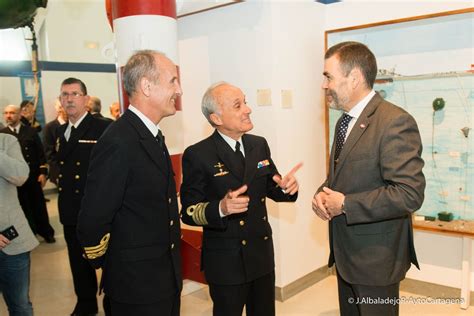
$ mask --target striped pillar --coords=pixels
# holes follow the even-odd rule
[[[119,87],[119,93],[122,113],[129,106],[128,99],[123,88],[121,73],[128,59],[136,50],[150,49],[162,52],[177,65],[179,65],[178,56],[177,26],[176,13],[176,0],[106,0],[107,17],[112,21],[115,43],[117,72]],[[172,160],[176,183],[178,192],[181,181],[181,156],[184,149],[183,122],[181,108],[181,98],[177,98],[176,103],[177,111],[175,115],[164,119],[160,123],[160,127],[163,131]]]

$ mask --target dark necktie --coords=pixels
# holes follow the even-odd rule
[[[156,136],[154,137],[157,139],[158,143],[163,151],[164,147],[164,137],[161,131],[162,130],[158,130],[158,132]]]
[[[351,121],[352,117],[344,112],[339,127],[337,131],[336,144],[336,148],[335,153],[334,160],[337,161],[344,144],[347,131],[350,120]]]
[[[76,132],[77,134],[77,128],[76,130],[75,126],[71,126],[70,137],[69,135],[69,140],[72,140],[75,136]]]
[[[238,162],[238,169],[239,174],[243,175],[245,168],[245,158],[240,148],[241,146],[239,141],[237,141],[235,147],[235,151],[236,159]]]
[[[164,157],[166,161],[166,169],[169,177],[170,164],[169,155],[170,154],[168,154],[165,142],[165,138],[160,129],[158,132],[156,136],[155,137],[159,145]]]

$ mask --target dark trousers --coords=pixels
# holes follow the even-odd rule
[[[382,315],[387,316],[395,316],[399,315],[399,307],[398,303],[399,293],[399,287],[400,283],[397,283],[386,286],[372,286],[352,284],[346,282],[339,274],[337,275],[339,298],[339,306],[341,316],[378,316]]]
[[[213,316],[241,316],[245,304],[247,316],[275,316],[275,274],[273,272],[247,283],[236,285],[225,285],[209,284],[210,294],[213,301]]]
[[[33,232],[45,238],[54,236],[54,229],[50,224],[47,210],[46,203],[41,185],[37,180],[37,176],[30,176],[26,182],[22,186],[18,188],[18,197],[22,208]]]
[[[77,298],[77,302],[73,312],[78,313],[97,313],[98,309],[97,298],[96,298],[98,287],[96,273],[94,269],[83,256],[83,250],[76,236],[76,225],[64,225],[64,235],[67,246],[69,259],[73,280],[74,288]]]
[[[180,316],[180,294],[178,294],[151,304],[127,304],[116,301],[111,298],[109,298],[111,310],[113,316],[129,316],[133,315],[148,316],[154,316],[158,315],[163,316]]]

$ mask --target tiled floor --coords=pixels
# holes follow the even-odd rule
[[[63,237],[62,228],[57,217],[56,196],[52,195],[48,207],[52,223],[56,230],[57,243],[53,244],[47,244],[43,242],[32,253],[31,285],[30,294],[36,316],[62,316],[69,315],[75,305],[75,300],[68,262],[65,242]],[[339,315],[337,299],[337,286],[335,277],[329,277],[282,303],[277,301],[276,307],[277,315],[288,316],[310,316],[317,315],[324,316]],[[212,315],[212,306],[207,287],[203,287],[192,282],[185,282],[182,300],[181,316],[207,316]],[[474,310],[472,306],[467,310],[460,309],[458,305],[403,304],[400,307],[400,314],[422,316],[426,315],[473,316]],[[0,298],[0,316],[8,315],[4,301]],[[410,293],[402,292],[400,296],[409,297],[419,297]]]

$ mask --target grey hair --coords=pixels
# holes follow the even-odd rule
[[[215,125],[210,118],[210,115],[214,113],[220,114],[219,111],[218,104],[214,94],[214,90],[218,87],[224,85],[230,85],[230,84],[224,81],[220,81],[213,84],[208,88],[203,96],[201,106],[201,110],[203,114],[211,125],[215,128]]]
[[[137,86],[140,80],[144,77],[155,83],[159,80],[159,74],[157,66],[155,63],[155,55],[160,55],[165,56],[164,54],[158,51],[152,50],[138,50],[130,57],[125,66],[123,72],[123,82],[124,88],[128,96],[131,97],[137,90]]]

